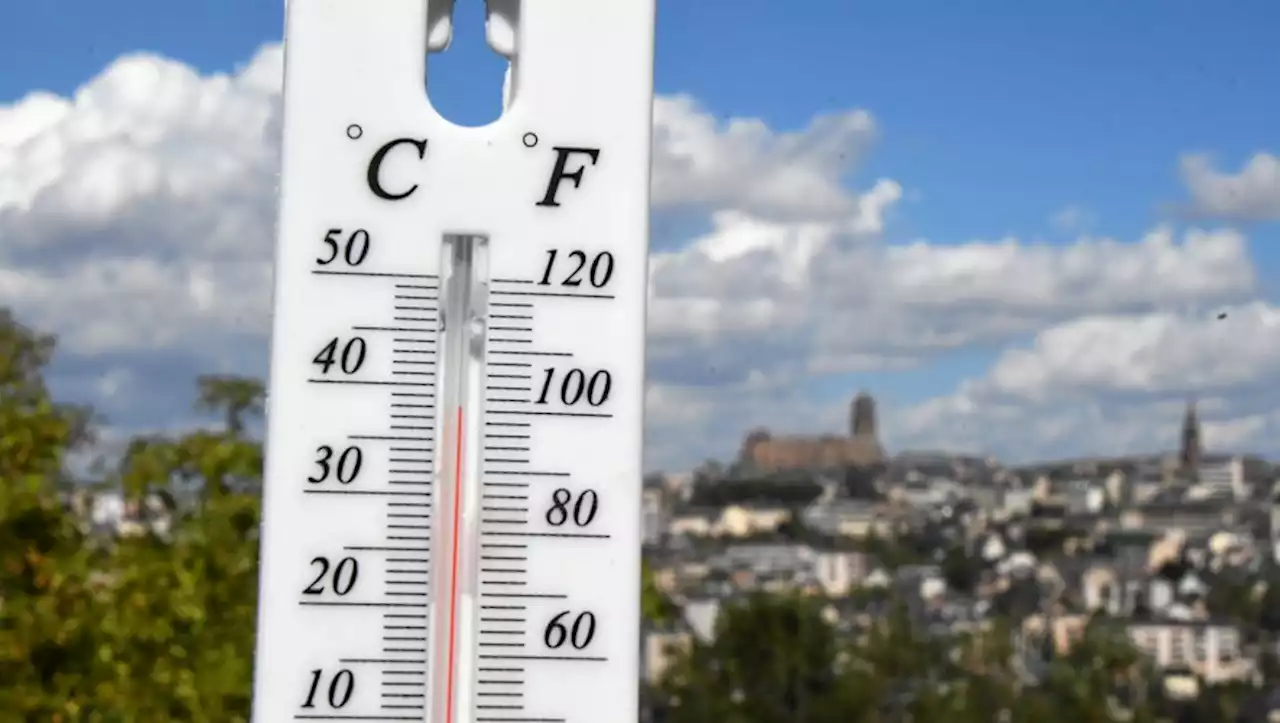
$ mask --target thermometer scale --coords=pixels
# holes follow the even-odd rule
[[[254,720],[421,721],[432,723],[631,723],[638,712],[640,509],[654,0],[540,0],[521,13],[518,1],[488,0],[486,32],[490,45],[510,60],[504,116],[483,128],[453,126],[432,108],[422,87],[428,53],[449,45],[452,2],[420,0],[295,0],[287,6],[283,148],[270,379]]]

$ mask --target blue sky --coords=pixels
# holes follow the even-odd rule
[[[923,238],[940,247],[1010,235],[1051,244],[1070,242],[1080,230],[1132,240],[1161,221],[1178,221],[1175,205],[1188,197],[1178,175],[1178,157],[1187,152],[1212,152],[1220,168],[1231,173],[1256,152],[1279,150],[1280,94],[1275,93],[1280,47],[1274,40],[1280,6],[1264,0],[1211,4],[1182,0],[1070,3],[813,0],[805,3],[666,0],[660,4],[657,79],[659,93],[690,93],[715,118],[758,117],[775,130],[801,129],[816,115],[863,107],[875,116],[881,138],[848,183],[864,190],[879,178],[892,178],[903,186],[905,196],[890,213],[883,237],[889,245]],[[109,4],[76,0],[45,0],[7,7],[0,35],[0,106],[38,89],[67,96],[126,52],[151,51],[209,72],[235,70],[264,43],[280,38],[281,4],[264,0],[117,0]],[[813,400],[868,385],[896,408],[952,392],[963,379],[982,375],[1009,340],[973,343],[942,354],[919,372],[840,375],[809,385],[799,395]],[[496,111],[501,68],[480,39],[481,3],[459,0],[456,47],[438,61],[437,104],[460,121],[477,123]],[[1242,226],[1266,298],[1280,264],[1275,222]],[[690,235],[710,228],[704,216],[683,214],[658,219],[655,247],[678,248]],[[1084,210],[1088,223],[1070,232],[1055,228],[1050,217],[1070,205]]]
[[[1204,148],[1219,154],[1229,166],[1274,143],[1280,123],[1280,96],[1273,92],[1280,48],[1274,41],[1280,7],[1266,0],[1242,0],[1210,6],[1194,0],[1134,0],[1122,3],[1032,4],[1010,0],[974,2],[812,0],[802,5],[761,0],[682,2],[660,3],[656,88],[661,92],[691,92],[719,116],[760,116],[776,127],[798,127],[816,113],[848,107],[868,107],[882,122],[886,137],[862,175],[890,172],[923,195],[898,232],[939,240],[1045,231],[1045,218],[1070,202],[1091,208],[1110,233],[1132,236],[1157,216],[1156,200],[1179,197],[1174,165],[1177,153]],[[121,0],[107,4],[78,0],[47,0],[8,7],[0,35],[0,100],[15,100],[36,87],[69,93],[124,52],[152,50],[208,71],[233,69],[264,42],[281,37],[282,5],[268,0]],[[467,82],[473,76],[500,83],[501,67],[479,38],[482,2],[459,0],[460,31],[455,48],[438,62],[443,71],[460,71],[439,92],[460,121],[475,121],[497,111],[497,98]]]

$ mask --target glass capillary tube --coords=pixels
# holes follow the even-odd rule
[[[482,462],[484,363],[487,311],[487,237],[468,234],[444,235],[441,281],[441,347],[437,356],[439,420],[440,429],[433,499],[431,566],[430,630],[428,636],[428,723],[473,723],[477,665],[479,606],[478,574],[481,502],[480,466]]]

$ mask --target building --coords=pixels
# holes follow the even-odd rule
[[[877,437],[877,423],[874,399],[865,393],[860,393],[850,404],[850,424],[848,436],[830,435],[806,435],[776,436],[765,430],[755,430],[746,437],[740,455],[742,461],[758,472],[775,472],[805,469],[823,469],[873,466],[885,462],[885,452]]]
[[[1182,668],[1189,669],[1212,684],[1251,678],[1254,671],[1254,661],[1242,654],[1242,634],[1234,624],[1203,621],[1159,621],[1155,622],[1131,622],[1127,624],[1127,634],[1136,647],[1151,658],[1157,668]]]

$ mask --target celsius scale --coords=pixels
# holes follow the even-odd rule
[[[283,150],[275,285],[253,721],[260,723],[313,720],[451,723],[634,723],[638,712],[641,470],[653,55],[654,0],[535,0],[521,13],[518,1],[488,0],[488,44],[510,60],[504,116],[483,128],[458,128],[435,112],[423,91],[427,53],[447,48],[452,33],[450,0],[292,0],[286,11]]]

